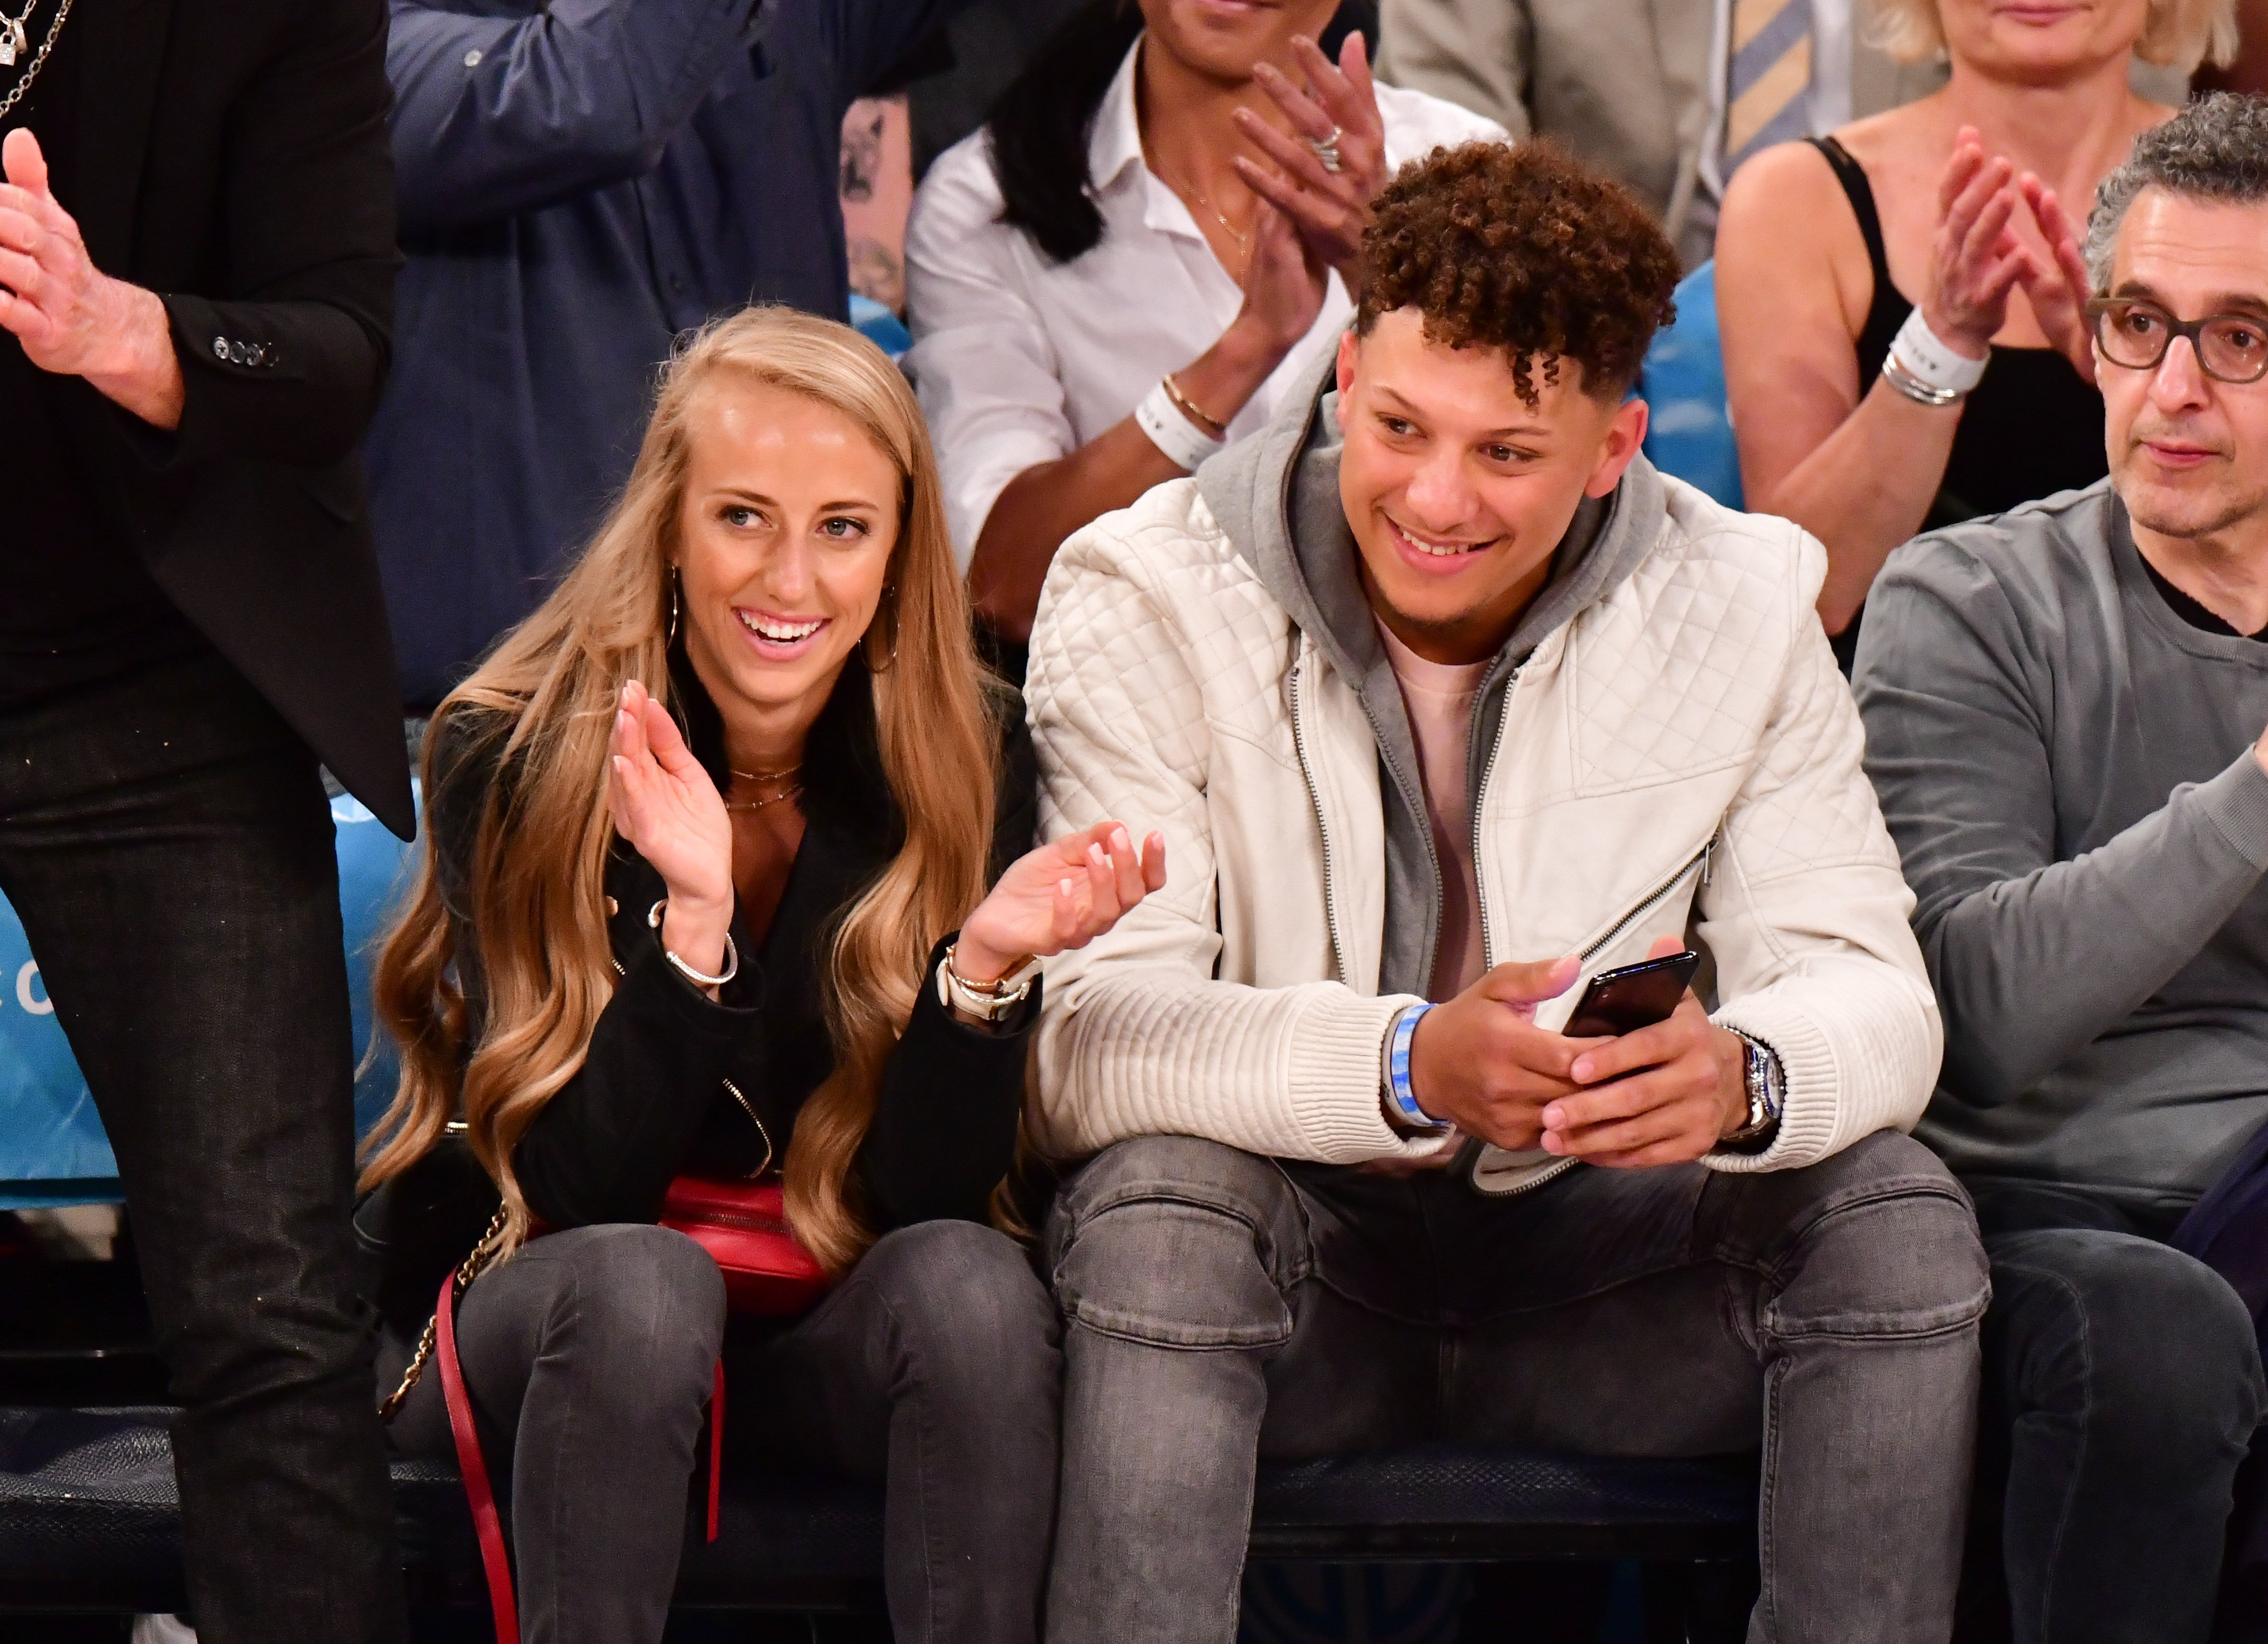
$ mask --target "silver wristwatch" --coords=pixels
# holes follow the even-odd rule
[[[958,943],[948,946],[937,969],[937,986],[939,1002],[949,1010],[955,1009],[988,1024],[994,1024],[1027,999],[1042,970],[1042,960],[1032,957],[994,982],[979,985],[966,981],[954,972],[953,963]]]
[[[1776,1132],[1785,1107],[1785,1075],[1777,1054],[1769,1046],[1740,1033],[1744,1047],[1744,1081],[1748,1106],[1744,1124],[1720,1139],[1719,1147],[1736,1152],[1761,1152]]]

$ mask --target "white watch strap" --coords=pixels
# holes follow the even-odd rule
[[[1141,429],[1169,460],[1186,471],[1193,471],[1207,459],[1225,448],[1226,439],[1216,438],[1197,429],[1173,403],[1161,379],[1136,407],[1134,416]]]

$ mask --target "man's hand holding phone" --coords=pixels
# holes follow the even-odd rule
[[[1534,1025],[1535,1006],[1565,991],[1580,972],[1580,962],[1572,956],[1556,961],[1498,965],[1460,994],[1424,1014],[1410,1041],[1410,1086],[1425,1112],[1503,1149],[1523,1151],[1538,1147],[1547,1105],[1580,1093],[1581,1086],[1569,1069],[1584,1050],[1610,1045],[1609,1039],[1572,1039]]]
[[[1739,1036],[1712,1023],[1697,999],[1688,990],[1668,1018],[1611,1039],[1571,1039],[1566,1075],[1577,1089],[1546,1104],[1541,1113],[1541,1146],[1548,1152],[1607,1167],[1642,1168],[1697,1160],[1747,1122],[1749,1109],[1744,1074],[1746,1048]],[[1650,957],[1660,958],[1682,951],[1680,940],[1666,936],[1654,943]]]

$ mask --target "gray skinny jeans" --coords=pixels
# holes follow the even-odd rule
[[[1258,1457],[1303,1458],[1441,1436],[1607,1455],[1700,1456],[1762,1446],[1762,1596],[1750,1624],[1751,1644],[1929,1644],[1949,1635],[1979,1388],[1978,1323],[1989,1298],[1986,1268],[1967,1198],[1936,1157],[1905,1136],[1884,1133],[1805,1170],[1735,1177],[1690,1165],[1638,1172],[1580,1168],[1527,1193],[1491,1199],[1436,1172],[1399,1178],[1279,1163],[1193,1138],[1142,1138],[1108,1149],[1071,1181],[1050,1215],[1046,1252],[1065,1322],[1063,1481],[1048,1602],[1049,1638],[1060,1643],[1231,1640]]]
[[[887,1234],[813,1312],[728,1354],[727,1474],[749,1458],[784,1459],[886,1479],[885,1585],[895,1635],[909,1644],[1035,1644],[1056,1486],[1059,1375],[1056,1311],[1023,1250],[998,1231],[968,1222],[936,1220]],[[680,1233],[648,1225],[599,1225],[549,1235],[476,1280],[460,1303],[460,1354],[498,1496],[507,1501],[525,1644],[653,1644],[660,1639],[687,1531],[688,1488],[726,1320],[722,1281],[708,1256]],[[391,1424],[390,1437],[401,1453],[454,1458],[438,1375],[429,1370]],[[412,1345],[389,1336],[379,1355],[380,1386],[394,1386]]]

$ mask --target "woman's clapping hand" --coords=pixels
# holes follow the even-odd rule
[[[1246,108],[1236,111],[1237,126],[1248,140],[1276,163],[1273,169],[1239,155],[1233,162],[1245,185],[1287,215],[1317,266],[1337,269],[1351,296],[1359,296],[1360,240],[1369,221],[1371,202],[1388,180],[1383,127],[1361,34],[1350,33],[1336,65],[1312,41],[1300,38],[1292,43],[1293,56],[1307,83],[1302,86],[1268,63],[1256,64],[1253,77],[1286,115],[1298,136],[1287,136]],[[1337,169],[1329,169],[1314,145],[1327,143],[1336,151]]]
[[[664,945],[695,968],[714,974],[720,967],[734,903],[732,824],[724,802],[710,776],[691,752],[671,715],[636,679],[624,686],[612,732],[608,796],[615,828],[663,878],[669,899],[663,932]]]
[[[2043,334],[2090,384],[2095,378],[2091,332],[2084,310],[2092,290],[2073,226],[2053,191],[2031,172],[2018,176],[2006,158],[1987,158],[1976,128],[1963,127],[1940,184],[1940,224],[1933,241],[1931,287],[1923,305],[1924,317],[1940,339],[1972,357],[1982,358],[2006,322],[2009,294],[2021,287]],[[2020,230],[2028,217],[2042,246],[2029,246]]]
[[[1138,856],[1128,830],[1117,821],[1103,821],[1027,852],[1010,867],[963,926],[954,956],[954,970],[966,981],[981,984],[998,979],[1027,956],[1043,958],[1082,947],[1110,929],[1123,914],[1166,884],[1165,841],[1161,833],[1150,833]]]
[[[1973,359],[1986,357],[1992,340],[2005,324],[2008,297],[2027,269],[2027,256],[2010,225],[2021,202],[2012,165],[2005,158],[1987,158],[1977,130],[1963,127],[1939,184],[1940,221],[1933,241],[1931,280],[1921,306],[1926,321],[1941,341]]]
[[[2093,330],[2084,310],[2094,291],[2075,229],[2055,194],[2035,175],[2027,172],[2017,184],[2050,253],[2046,261],[2027,249],[2021,283],[2036,318],[2050,342],[2063,353],[2085,381],[2095,382]]]

